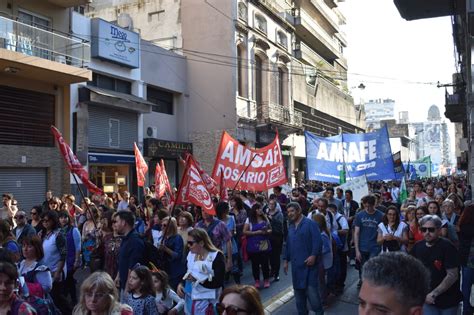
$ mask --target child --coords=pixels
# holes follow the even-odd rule
[[[123,303],[127,304],[133,308],[134,314],[153,315],[159,315],[155,301],[155,291],[153,285],[152,275],[149,269],[144,266],[138,266],[131,271],[129,277],[127,284],[126,292],[123,299]]]
[[[176,315],[184,308],[184,300],[179,297],[169,286],[168,280],[168,276],[165,271],[160,270],[152,273],[153,284],[156,291],[156,295],[155,300],[159,315],[160,314]],[[173,307],[174,303],[177,305]]]

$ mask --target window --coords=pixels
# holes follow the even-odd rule
[[[97,73],[93,73],[93,79],[87,83],[88,85],[95,86],[99,88],[110,90],[126,94],[131,94],[131,82],[111,77]]]
[[[237,71],[237,84],[238,96],[244,97],[248,97],[247,88],[247,64],[246,51],[245,46],[241,45],[240,44],[237,48],[237,64],[238,62]]]
[[[256,14],[255,17],[255,23],[254,27],[264,33],[267,34],[267,22],[265,18],[263,16]]]
[[[161,90],[148,86],[147,89],[147,100],[154,104],[152,110],[155,112],[166,114],[173,115],[173,94],[169,92]]]
[[[29,12],[23,11],[19,11],[18,14],[18,20],[23,23],[37,27],[46,30],[51,30],[50,20],[47,18],[39,16]]]
[[[30,55],[49,60],[53,59],[53,54],[51,50],[51,37],[45,35],[33,28],[20,27],[19,34],[14,43],[12,41],[12,45],[17,47],[7,47],[11,50],[15,50],[24,54]],[[39,16],[30,12],[20,10],[18,13],[18,21],[44,30],[51,31],[51,22],[48,18]]]
[[[288,42],[287,37],[285,33],[281,31],[277,31],[277,43],[282,46],[286,48],[288,47]]]
[[[238,18],[246,22],[247,22],[248,18],[247,15],[248,13],[246,4],[242,2],[239,2],[238,5]]]
[[[83,5],[77,5],[79,6],[74,6],[73,10],[76,12],[77,12],[82,15],[86,14],[85,13],[85,6]]]
[[[285,79],[285,74],[282,68],[278,68],[278,83],[277,102],[278,104],[283,105],[284,103],[284,99]]]

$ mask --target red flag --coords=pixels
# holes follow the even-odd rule
[[[145,184],[145,174],[146,174],[148,170],[148,166],[136,144],[135,142],[134,144],[134,149],[136,166],[137,178],[137,182],[138,186],[143,187]]]
[[[163,175],[161,165],[160,167],[160,163],[157,162],[155,172],[155,194],[156,198],[160,199],[161,197],[165,195],[166,191],[166,186]]]
[[[218,186],[215,180],[206,173],[202,168],[199,163],[193,157],[193,160],[205,184],[207,189],[210,193],[214,195],[218,195],[219,193]]]
[[[219,197],[220,195],[220,201],[222,201],[226,202],[229,200],[227,188],[225,184],[225,179],[223,173],[221,173],[220,182],[220,192]]]
[[[205,184],[199,172],[196,162],[192,156],[193,155],[188,155],[186,159],[186,167],[184,171],[182,179],[178,191],[178,195],[176,200],[176,204],[185,204],[192,203],[202,208],[202,210],[211,215],[215,215],[216,214],[210,193],[207,189]]]
[[[174,201],[174,194],[171,187],[167,174],[163,159],[161,159],[160,162],[161,166],[161,170],[166,192],[168,192],[168,193],[170,197],[170,201]]]
[[[88,190],[92,193],[103,195],[103,191],[90,181],[88,176],[88,172],[84,169],[82,165],[75,155],[70,147],[64,140],[63,136],[55,126],[51,126],[51,130],[58,144],[61,153],[71,173],[76,174],[81,180]]]
[[[219,149],[214,166],[212,178],[217,181],[223,172],[227,185],[235,186],[237,184],[243,189],[251,191],[265,191],[271,188],[287,183],[287,178],[279,141],[278,132],[272,143],[262,148],[254,149],[244,146],[234,139],[228,133],[223,132]]]

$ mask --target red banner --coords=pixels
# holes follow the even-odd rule
[[[156,164],[155,175],[155,195],[157,199],[159,199],[166,194],[166,184],[162,173],[162,169],[159,163]]]
[[[214,195],[218,195],[219,193],[218,186],[215,180],[212,178],[205,172],[197,161],[193,159],[198,170],[205,184],[207,189],[210,193]]]
[[[177,204],[185,205],[189,203],[192,203],[202,208],[202,210],[211,215],[215,215],[216,214],[212,200],[211,195],[207,189],[205,184],[199,172],[196,162],[192,156],[193,155],[188,155],[186,161],[186,168],[185,168],[178,192],[176,203]]]
[[[51,126],[51,130],[58,144],[61,153],[71,173],[76,174],[81,180],[88,190],[92,193],[102,195],[103,191],[90,181],[88,176],[88,172],[84,169],[82,165],[75,155],[70,147],[64,140],[63,136],[55,126]]]
[[[228,193],[225,181],[223,174],[223,172],[221,172],[220,181],[220,191],[219,195],[220,197],[220,201],[222,201],[227,202],[229,199]]]
[[[265,191],[273,187],[287,183],[286,173],[282,157],[278,134],[276,136],[273,142],[267,146],[259,149],[251,149],[241,144],[230,136],[226,131],[222,136],[212,175],[213,179],[218,181],[222,173],[227,185],[233,188],[238,182],[240,189],[254,191]]]
[[[174,194],[169,181],[164,163],[163,159],[162,158],[160,161],[162,176],[163,176],[163,180],[165,184],[165,189],[168,193],[170,197],[171,201],[169,202],[174,201]]]
[[[144,187],[145,183],[145,174],[146,174],[148,170],[148,166],[141,153],[136,144],[135,142],[134,145],[134,149],[136,166],[137,180],[137,185],[141,187]]]

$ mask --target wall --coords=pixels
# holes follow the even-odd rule
[[[133,29],[141,34],[141,38],[162,46],[167,49],[174,48],[182,48],[181,19],[181,0],[152,1],[138,0],[114,0],[111,4],[111,0],[94,0],[90,6],[88,16],[93,17],[97,16],[109,21],[116,21],[120,13],[129,14],[133,21]]]

